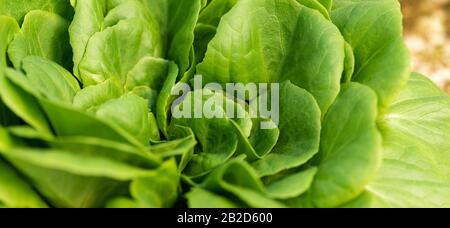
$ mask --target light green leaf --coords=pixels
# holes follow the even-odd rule
[[[335,207],[351,200],[363,192],[366,185],[374,179],[381,163],[381,138],[375,122],[377,117],[377,101],[375,93],[367,87],[356,83],[353,83],[345,85],[336,101],[330,109],[324,120],[321,138],[321,147],[319,153],[313,162],[318,168],[311,188],[302,196],[296,200],[291,201],[292,205],[297,207],[301,206],[314,207]]]
[[[264,208],[275,208],[284,207],[284,205],[276,201],[269,199],[265,194],[264,186],[251,167],[246,162],[238,160],[233,160],[220,167],[210,174],[202,184],[205,189],[214,192],[223,194],[227,192],[234,195],[251,207]]]
[[[278,127],[272,120],[263,118],[255,118],[257,119],[252,119],[253,125],[248,139],[250,144],[251,144],[257,154],[263,157],[272,151],[273,147],[277,144],[278,138],[279,140],[280,131]],[[269,122],[273,128],[269,129],[261,129],[262,122]]]
[[[33,90],[28,87],[30,86],[23,85],[26,80],[25,76],[19,72],[12,69],[6,69],[5,74],[0,76],[0,91],[3,102],[7,105],[9,109],[13,111],[17,116],[21,117],[24,121],[32,126],[38,130],[46,134],[51,134],[51,131],[47,121],[46,117],[37,100],[34,96]]]
[[[70,41],[73,51],[74,73],[80,80],[79,65],[85,53],[87,45],[92,35],[97,32],[101,31],[105,14],[106,14],[106,5],[105,0],[77,0],[75,6],[75,14],[72,22],[69,27]]]
[[[195,32],[194,46],[195,56],[195,62],[198,63],[203,61],[206,51],[207,51],[207,47],[210,41],[212,40],[216,33],[216,27],[209,25],[199,23],[199,24],[196,25]]]
[[[221,100],[223,105],[226,102],[234,102],[224,97],[223,94],[217,93],[210,95],[202,94],[202,90],[196,90],[187,94],[183,101],[174,108],[186,113],[190,115],[172,119],[171,125],[177,125],[191,128],[198,140],[200,148],[200,152],[196,153],[186,168],[185,173],[190,176],[199,176],[205,174],[214,168],[222,164],[232,157],[236,151],[238,144],[238,137],[231,119],[228,118],[223,106],[219,106]],[[203,104],[211,101],[215,101],[212,105],[212,109],[222,116],[219,118],[207,118],[203,116],[200,118],[195,118],[196,113],[203,112],[203,106],[198,107],[198,104]],[[186,109],[188,111],[182,111]]]
[[[200,188],[195,188],[185,195],[188,200],[189,209],[190,208],[235,208],[240,207],[236,203],[231,201],[227,198],[213,193]]]
[[[179,71],[179,75],[182,76],[190,67],[192,63],[190,60],[190,54],[194,40],[194,29],[197,22],[202,5],[202,0],[186,0],[182,1],[176,0],[144,0],[144,1],[153,17],[158,21],[161,32],[162,39],[166,41],[165,46],[165,53],[166,58],[173,61],[178,65]]]
[[[259,176],[265,176],[272,175],[284,170],[297,167],[304,164],[318,152],[321,125],[320,120],[321,116],[319,108],[311,94],[289,82],[283,82],[280,87],[280,121],[279,125],[280,133],[278,141],[273,150],[263,159],[253,162],[252,164]]]
[[[9,44],[13,39],[15,34],[19,32],[20,28],[14,18],[9,17],[5,16],[0,16],[0,34],[3,34],[0,37],[0,77],[4,77],[3,74],[7,66],[7,58],[6,54],[7,48]],[[1,92],[0,94],[0,125],[7,126],[13,124],[18,124],[18,119],[4,103],[1,99]]]
[[[121,128],[128,132],[133,137],[144,145],[148,145],[150,140],[150,128],[148,116],[148,105],[146,101],[142,98],[132,94],[128,94],[130,95],[125,95],[117,99],[113,99],[108,101],[100,106],[96,111],[96,116],[101,119],[104,119],[112,125],[116,125]]]
[[[0,202],[4,204],[4,206],[8,207],[19,208],[31,208],[48,207],[44,202],[39,196],[30,186],[27,182],[20,177],[17,172],[4,162],[5,161],[0,160]]]
[[[266,191],[269,196],[273,198],[280,199],[287,199],[299,196],[305,192],[310,188],[313,181],[314,177],[317,172],[317,168],[313,167],[306,170],[295,173],[282,178],[282,179],[274,182],[266,186]]]
[[[2,34],[2,36],[0,36],[0,75],[4,73],[3,72],[7,65],[6,56],[7,47],[14,37],[20,30],[19,26],[16,21],[12,18],[7,16],[0,15],[0,34]]]
[[[47,117],[57,135],[64,136],[89,136],[112,140],[129,143],[138,146],[143,146],[139,141],[122,129],[105,121],[101,120],[90,114],[83,112],[63,103],[54,103],[42,97],[29,83],[26,77],[18,71],[7,69],[6,74],[7,78],[3,77],[0,86],[7,88],[1,90],[3,93],[7,93],[8,100],[6,100],[9,107],[30,123],[35,128],[45,134],[52,134],[47,123]],[[90,129],[96,129],[94,132]],[[43,110],[47,116],[41,111]],[[70,123],[67,119],[71,119]]]
[[[139,178],[132,182],[130,191],[132,195],[140,205],[144,207],[157,208],[163,208],[171,207],[175,202],[177,198],[178,194],[179,176],[176,163],[174,160],[169,160],[160,166],[160,168],[156,170],[152,176],[147,177]]]
[[[141,114],[145,114],[144,118],[140,121],[140,117],[127,119],[123,124],[127,121],[131,121],[140,124],[144,123],[139,129],[132,129],[133,126],[128,126],[127,130],[135,130],[139,135],[132,135],[116,124],[111,124],[110,121],[102,120],[91,114],[83,112],[72,107],[61,103],[55,103],[40,96],[29,84],[25,76],[16,71],[8,70],[8,79],[3,80],[5,83],[0,84],[12,86],[6,92],[10,90],[16,93],[22,91],[9,97],[13,103],[9,106],[17,112],[23,113],[24,118],[28,118],[30,122],[36,128],[44,133],[49,133],[48,126],[42,122],[46,123],[46,119],[41,112],[41,105],[57,135],[64,136],[89,136],[129,143],[139,147],[148,144],[148,137],[146,132],[149,125],[144,124],[148,121],[148,115],[147,102],[140,100],[141,102],[122,103],[118,105],[132,105],[125,108],[129,108],[132,106],[140,111]],[[110,103],[105,105],[100,112],[101,115],[106,115],[106,111],[108,106],[116,102],[114,100]],[[15,99],[16,94],[18,96],[29,96],[18,99]],[[30,105],[25,106],[25,102]],[[94,132],[90,129],[96,129]],[[70,123],[67,119],[71,119]],[[141,98],[134,96],[139,99]]]
[[[148,149],[139,148],[118,142],[98,138],[88,137],[55,137],[44,135],[37,131],[27,126],[8,127],[7,130],[11,137],[27,140],[39,140],[45,143],[45,147],[50,147],[54,149],[66,151],[88,156],[97,156],[140,167],[147,168],[155,168],[161,163],[161,159],[155,154]]]
[[[351,81],[354,73],[355,71],[355,57],[351,45],[346,42],[345,47],[345,59],[344,70],[343,75],[341,80],[343,83],[347,83]]]
[[[13,0],[15,1],[7,0],[0,0],[0,15],[7,15],[13,17],[20,23],[21,23],[25,15],[30,11],[39,9],[57,14],[70,20],[73,15],[73,10],[71,6],[68,1],[62,0]]]
[[[221,18],[233,8],[238,1],[239,0],[213,0],[204,8],[203,8],[200,14],[198,21],[198,23],[209,25],[214,27],[218,27],[217,26],[221,20]]]
[[[7,97],[13,102],[10,106],[13,110],[18,110],[18,112],[23,112],[22,116],[27,119],[39,130],[45,133],[51,132],[44,128],[48,128],[45,116],[40,117],[41,105],[57,135],[64,136],[89,136],[129,143],[138,146],[147,145],[149,138],[148,125],[144,124],[148,121],[148,111],[147,102],[137,96],[129,95],[135,97],[134,101],[121,103],[119,99],[109,101],[109,103],[105,103],[103,107],[96,112],[101,116],[109,114],[118,114],[117,109],[112,112],[108,112],[108,107],[118,102],[122,105],[128,105],[124,110],[131,108],[137,108],[141,114],[145,114],[144,118],[140,119],[143,115],[137,115],[134,112],[136,118],[122,118],[130,114],[127,112],[118,118],[124,120],[120,126],[116,123],[112,124],[106,120],[101,120],[93,115],[81,111],[74,108],[67,104],[53,102],[41,96],[30,84],[27,78],[17,71],[9,70],[7,72],[8,79],[5,78],[2,84],[13,86],[4,92],[13,91],[19,96],[29,96],[20,99],[16,99],[12,96]],[[34,104],[20,107],[18,101],[28,104]],[[138,135],[133,135],[124,130],[126,129]],[[128,125],[130,121],[137,125]],[[140,126],[135,130],[133,126]],[[94,127],[96,131],[89,130]],[[68,119],[72,120],[70,122],[66,121]],[[121,126],[126,126],[126,128],[121,128]]]
[[[141,86],[146,86],[154,90],[159,92],[162,88],[164,82],[168,76],[168,72],[170,64],[168,61],[160,58],[150,57],[146,57],[141,59],[129,73],[128,72],[125,88],[128,92],[134,89],[133,88]]]
[[[52,140],[54,137],[51,135],[47,135],[40,132],[29,126],[25,125],[20,125],[22,126],[13,126],[6,128],[8,133],[12,136],[23,139],[43,140]]]
[[[8,53],[9,57],[15,68],[19,69],[24,58],[28,56],[38,56],[46,58],[59,64],[67,68],[67,69],[71,68],[72,63],[70,60],[72,54],[71,49],[68,43],[69,41],[68,28],[69,24],[68,21],[56,14],[43,11],[36,10],[28,13],[25,17],[20,33],[17,34],[9,46]]]
[[[151,11],[145,7],[145,5],[142,0],[107,0],[103,2],[105,2],[107,6],[108,11],[104,18],[102,29],[103,30],[108,27],[112,27],[118,24],[120,21],[130,19],[141,19],[145,20],[148,24],[149,28],[147,29],[152,29],[154,28],[159,29],[159,26],[157,22],[151,15]]]
[[[75,152],[82,155],[103,157],[123,163],[146,168],[154,168],[162,162],[157,156],[149,151],[118,142],[102,139],[90,137],[63,137],[61,138],[54,139],[49,142],[53,148],[63,150]]]
[[[121,163],[108,159],[96,156],[78,154],[74,152],[54,150],[45,150],[22,148],[14,148],[7,152],[1,152],[4,156],[15,161],[20,161],[32,165],[39,166],[57,171],[63,171],[79,175],[102,177],[111,178],[124,181],[132,179],[136,177],[149,175],[149,171]]]
[[[194,139],[196,144],[197,144],[197,142],[195,138],[195,135],[191,128],[186,127],[177,125],[171,125],[170,134],[171,132],[171,134],[169,139],[173,141],[177,141],[179,140],[175,140],[180,138],[184,141],[185,139],[188,143],[190,138]],[[182,152],[181,157],[179,160],[178,166],[178,170],[181,174],[182,173],[192,158],[194,154],[194,150],[195,148],[194,147],[189,150],[187,150],[183,149],[183,154]],[[154,146],[153,149],[155,149]]]
[[[382,131],[384,148],[383,163],[376,179],[366,187],[366,199],[353,206],[392,207],[450,207],[450,142],[447,135],[450,130],[450,97],[433,84],[429,79],[417,74],[412,74],[411,78],[406,86],[388,109],[386,114],[378,121]]]
[[[222,19],[218,27],[216,35],[208,45],[208,50],[202,63],[198,65],[198,73],[204,76],[205,83],[210,82],[228,83],[233,82],[251,83],[266,82],[281,82],[289,80],[296,85],[309,91],[315,98],[324,113],[335,99],[339,91],[344,62],[344,40],[337,28],[317,11],[306,7],[293,0],[244,0],[237,3]]]
[[[15,148],[8,151],[0,151],[13,165],[30,179],[44,196],[50,200],[53,205],[61,207],[98,207],[103,205],[109,197],[126,192],[127,182],[137,178],[152,175],[153,170],[148,170],[135,167],[101,157],[83,155],[66,151],[52,150],[41,150],[21,148]]]
[[[316,0],[323,5],[328,11],[331,11],[333,4],[333,0]]]
[[[242,126],[238,126],[240,125],[235,121],[231,121],[234,127],[239,140],[239,144],[237,150],[240,153],[246,154],[250,160],[255,160],[264,158],[267,154],[271,152],[273,148],[276,144],[280,133],[278,127],[269,119],[258,118],[253,120],[250,134],[245,133]],[[271,124],[273,124],[273,128],[269,129],[261,129],[261,121],[270,121]]]
[[[80,87],[77,81],[72,74],[59,65],[48,60],[44,58],[35,56],[30,56],[23,59],[22,68],[25,72],[28,79],[30,85],[31,85],[45,97],[50,100],[55,102],[59,102],[72,103],[73,98],[80,89]]]
[[[94,34],[90,39],[87,45],[85,53],[79,65],[80,77],[84,85],[94,85],[102,82],[110,78],[114,78],[125,84],[128,74],[139,62],[142,58],[151,56],[158,57],[162,55],[162,48],[161,39],[156,28],[151,27],[147,22],[142,19],[136,18],[130,19],[122,20],[115,26],[106,28],[104,31]]]
[[[99,138],[126,143],[142,148],[143,144],[123,129],[115,125],[110,124],[107,120],[103,120],[91,114],[78,110],[72,107],[51,102],[44,99],[40,99],[40,103],[45,111],[51,124],[57,135],[62,136],[83,136]],[[70,118],[70,122],[66,120]],[[95,131],[91,130],[95,128]]]
[[[200,13],[197,25],[196,24],[194,32],[195,34],[194,39],[195,61],[197,63],[202,62],[208,47],[209,42],[213,39],[216,34],[216,30],[218,25],[224,15],[233,8],[236,4],[238,0],[213,0],[205,8],[204,7]]]
[[[150,142],[154,142],[162,140],[161,139],[161,135],[160,130],[159,130],[157,121],[154,113],[150,112],[148,114],[148,120],[150,131]],[[148,105],[151,106],[151,104]]]
[[[406,84],[409,74],[410,59],[408,51],[402,37],[402,18],[399,1],[393,0],[377,1],[367,0],[362,0],[358,1],[335,1],[335,6],[331,14],[333,21],[341,31],[345,39],[353,48],[355,59],[355,72],[352,80],[370,86],[377,94],[380,107],[387,108],[401,88]]]
[[[103,82],[96,85],[88,86],[77,92],[73,99],[73,106],[80,109],[90,111],[95,111],[101,105],[105,103],[109,100],[118,98],[122,95],[123,91],[121,87],[120,88],[120,83],[113,79],[108,79]]]
[[[177,98],[172,95],[172,91],[176,84],[176,82],[179,71],[176,64],[170,62],[167,74],[167,78],[164,83],[160,93],[158,96],[156,106],[156,116],[158,125],[164,135],[168,138],[169,113],[171,106],[172,102]],[[183,94],[179,94],[180,96]]]
[[[328,11],[327,6],[323,5],[320,1],[316,0],[296,0],[300,3],[305,6],[310,7],[308,8],[314,9],[321,13],[326,19],[330,20],[330,16]]]
[[[157,155],[159,155],[163,157],[169,157],[177,155],[182,155],[189,152],[191,150],[192,150],[197,143],[193,134],[191,135],[187,135],[183,138],[173,140],[157,144],[150,147],[151,152]]]
[[[142,20],[144,25],[139,27],[144,27],[143,29],[152,34],[152,40],[145,40],[159,42],[160,38],[155,31],[159,30],[158,24],[153,19],[150,15],[149,12],[140,0],[131,0],[125,1],[121,0],[117,1],[111,0],[81,0],[76,2],[75,11],[75,15],[69,29],[71,43],[74,53],[74,74],[81,80],[80,64],[85,56],[88,46],[93,36],[106,30],[117,25],[120,21],[126,21],[127,19]],[[128,41],[133,42],[132,39],[135,38],[140,39],[137,37],[128,37]],[[127,37],[118,37],[121,42]],[[102,57],[96,61],[103,61]],[[120,66],[108,66],[111,68]],[[108,50],[113,52],[119,50]],[[115,58],[122,57],[122,56],[115,56]],[[125,58],[129,58],[129,56],[123,56]],[[139,28],[135,30],[140,30],[143,28]]]
[[[217,26],[224,15],[229,12],[234,5],[236,4],[238,0],[212,0],[205,8],[204,7],[200,13],[198,22],[195,28],[194,45],[196,64],[202,61],[206,53],[208,44],[212,40],[216,33]]]

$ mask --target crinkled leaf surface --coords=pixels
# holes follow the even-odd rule
[[[407,86],[403,89],[385,114],[379,121],[383,138],[384,149],[382,166],[375,180],[366,187],[366,192],[346,206],[355,207],[450,207],[450,200],[450,143],[447,137],[450,126],[450,98],[428,79],[421,75],[412,74]]]
[[[8,54],[10,59],[16,68],[19,69],[24,58],[28,56],[40,56],[53,61],[67,68],[71,67],[72,63],[70,60],[72,53],[69,43],[69,37],[68,30],[69,22],[60,16],[56,14],[38,10],[35,10],[30,12],[26,15],[20,31],[11,43],[8,50]]]
[[[206,82],[217,82],[221,83],[236,82],[248,83],[269,82],[282,82],[288,79],[294,84],[309,91],[316,99],[322,111],[326,111],[338,94],[340,86],[340,78],[343,70],[344,58],[344,40],[336,27],[328,20],[315,10],[306,7],[292,0],[244,0],[238,2],[232,10],[224,16],[218,26],[216,35],[210,42],[203,62],[198,65],[198,73],[202,75]]]

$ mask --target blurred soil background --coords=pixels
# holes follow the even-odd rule
[[[405,39],[412,55],[412,66],[414,71],[419,72],[428,76],[441,87],[450,94],[450,0],[401,0],[402,8],[404,16],[404,27]]]

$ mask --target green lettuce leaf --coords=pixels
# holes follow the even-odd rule
[[[11,167],[7,164],[4,161],[0,160],[0,201],[3,205],[3,207],[28,208],[34,208],[47,207],[47,205],[25,180]]]
[[[282,82],[288,79],[294,84],[309,91],[316,99],[324,114],[339,93],[340,81],[344,65],[344,40],[338,30],[332,23],[317,12],[300,4],[293,0],[279,0],[275,1],[265,0],[244,1],[240,1],[222,18],[217,29],[217,33],[210,43],[203,62],[198,65],[197,70],[199,74],[203,75],[205,82],[217,82],[221,83],[238,82],[244,83],[275,82]]]
[[[419,74],[412,74],[407,86],[402,90],[393,103],[388,109],[386,114],[380,118],[379,123],[383,137],[384,150],[382,166],[375,180],[366,187],[366,192],[352,202],[344,206],[353,207],[417,207],[421,208],[450,207],[450,143],[446,134],[450,129],[450,97],[433,84],[430,80]]]
[[[281,208],[286,206],[281,203],[271,199],[266,194],[263,184],[259,179],[251,167],[245,162],[237,159],[231,161],[220,167],[210,174],[202,184],[205,189],[214,192],[222,194],[231,194],[236,197],[240,201],[251,207],[262,208]]]
[[[320,151],[312,163],[317,166],[317,171],[310,189],[302,196],[297,199],[292,201],[293,206],[320,207],[334,207],[351,200],[363,192],[367,184],[374,179],[381,164],[381,138],[376,125],[377,111],[377,101],[375,93],[367,87],[356,83],[346,85],[326,116],[323,124],[323,128],[321,136],[321,146]]]
[[[239,207],[237,203],[233,202],[227,198],[216,194],[205,190],[200,188],[195,188],[186,194],[188,201],[189,208],[235,208]]]
[[[179,71],[179,75],[182,76],[190,68],[193,63],[190,56],[194,40],[194,29],[197,22],[202,5],[202,0],[186,0],[182,1],[176,0],[143,0],[153,17],[159,23],[161,38],[165,41],[164,44],[165,55],[167,59],[173,61],[178,65]]]
[[[54,0],[35,0],[31,1],[27,0],[16,0],[12,1],[8,0],[0,0],[0,15],[5,15],[10,16],[16,19],[20,23],[22,22],[25,15],[29,12],[33,10],[41,10],[51,12],[59,15],[67,19],[71,19],[73,15],[73,9],[68,1]]]
[[[60,16],[56,14],[38,10],[34,10],[26,14],[21,30],[15,37],[8,49],[8,55],[15,68],[19,69],[24,58],[28,56],[38,56],[46,58],[55,62],[63,66],[67,69],[71,67],[72,63],[70,60],[72,53],[70,46],[68,43],[69,39],[68,28],[69,22]]]
[[[402,34],[402,18],[399,1],[393,0],[383,0],[379,1],[365,0],[360,0],[356,1],[335,1],[335,5],[331,14],[333,22],[340,30],[345,39],[353,48],[355,60],[355,68],[352,80],[369,86],[378,94],[378,101],[381,108],[387,108],[401,88],[405,85],[408,79],[410,62],[409,54],[406,46],[403,41]]]
[[[272,151],[265,157],[252,163],[253,166],[259,176],[267,176],[275,174],[281,171],[297,167],[303,165],[317,153],[319,149],[321,125],[320,120],[321,116],[319,108],[312,95],[305,90],[300,88],[289,82],[283,82],[280,87],[280,121],[279,125],[280,133],[278,141]]]

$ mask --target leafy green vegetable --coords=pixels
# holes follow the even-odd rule
[[[272,152],[262,159],[254,162],[252,164],[259,176],[263,176],[272,175],[284,170],[297,167],[304,164],[316,154],[319,146],[320,130],[320,111],[318,105],[310,93],[288,82],[281,85],[280,92],[280,137]]]
[[[353,207],[367,206],[380,207],[449,207],[450,187],[450,175],[448,154],[449,150],[449,142],[444,131],[450,128],[449,124],[450,114],[450,98],[430,81],[423,76],[417,74],[413,74],[407,85],[400,93],[384,117],[379,120],[384,143],[383,162],[380,170],[375,180],[366,187],[366,192],[360,197],[349,205]]]
[[[217,29],[217,33],[208,45],[208,50],[202,63],[198,64],[198,73],[202,74],[206,81],[223,83],[232,82],[240,82],[244,83],[253,82],[281,82],[289,80],[296,85],[309,91],[316,99],[323,112],[329,107],[339,92],[339,82],[343,70],[344,56],[344,40],[336,27],[329,21],[313,10],[293,1],[279,1],[256,0],[254,1],[239,1],[233,9],[223,17]]]
[[[25,0],[17,0],[13,1],[5,0],[0,0],[0,14],[10,16],[17,20],[20,24],[22,22],[25,15],[29,12],[33,10],[42,10],[53,13],[58,14],[66,18],[70,20],[73,15],[73,8],[69,5],[69,1],[51,0],[35,0],[31,1]]]
[[[272,197],[278,199],[288,199],[293,198],[302,194],[311,187],[312,182],[316,173],[317,173],[317,168],[313,167],[313,168],[290,175],[288,175],[282,179],[269,184],[266,188],[267,194]]]
[[[194,208],[289,207],[450,207],[450,97],[423,76],[409,71],[410,58],[402,36],[402,17],[398,0],[64,0],[12,1],[0,0],[0,207],[77,207],[146,208],[190,207]]]
[[[20,29],[15,19],[10,17],[1,15],[0,18],[0,34],[3,34],[0,38],[0,76],[2,75],[7,65],[7,60],[6,52],[9,44],[14,38],[15,34],[21,30]],[[7,106],[6,107],[4,103],[0,98],[0,125],[7,126],[13,124],[15,124],[19,121],[16,117]]]
[[[7,48],[9,44],[14,38],[15,34],[19,32],[20,29],[17,23],[13,18],[5,16],[0,16],[0,30],[2,35],[0,38],[0,72],[3,72],[6,66],[7,62],[6,54]]]
[[[0,186],[1,184],[0,193],[0,200],[5,206],[12,207],[46,207],[46,205],[27,183],[8,165],[4,162],[0,160]]]
[[[188,193],[187,192],[187,197],[189,201],[189,207],[192,208],[235,208],[239,207],[237,203],[232,202],[226,198],[207,191],[200,188],[195,188]]]
[[[406,84],[409,74],[409,55],[402,38],[402,19],[399,2],[395,0],[390,0],[370,1],[367,0],[363,1],[336,1],[335,9],[331,13],[333,21],[340,30],[345,39],[353,48],[355,59],[355,72],[353,76],[353,81],[360,82],[369,86],[377,93],[381,107],[386,108],[395,97],[399,90]]]
[[[29,87],[25,86],[27,88],[22,88],[15,82],[8,78],[7,79],[8,75],[13,76],[10,78],[19,80],[24,76],[18,72],[8,69],[1,75],[0,82],[0,91],[3,102],[18,116],[22,118],[26,122],[41,132],[47,134],[49,134],[51,131],[45,116],[35,97],[33,97]]]
[[[65,67],[70,67],[71,63],[69,61],[71,54],[71,49],[68,43],[69,38],[67,30],[69,22],[58,15],[43,11],[36,10],[28,13],[25,17],[21,30],[10,44],[8,50],[9,58],[16,68],[19,68],[23,59],[28,56],[41,56],[53,61]]]
[[[301,205],[310,205],[318,207],[335,207],[357,196],[374,177],[380,164],[381,140],[375,124],[377,114],[376,107],[376,97],[372,90],[357,84],[349,84],[343,88],[341,93],[325,118],[321,138],[321,147],[319,153],[313,162],[319,168],[311,187],[305,195],[300,197],[295,203]],[[328,178],[332,176],[332,181]]]

